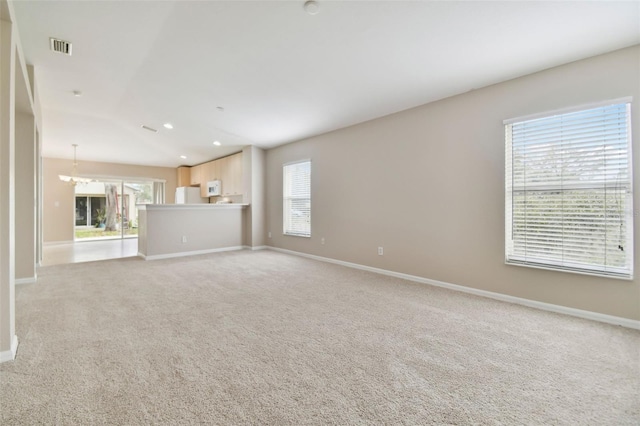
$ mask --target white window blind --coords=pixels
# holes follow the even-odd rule
[[[516,264],[625,278],[633,278],[633,222],[630,103],[619,103],[563,114],[510,123],[505,125],[506,143],[506,263]]]
[[[304,161],[295,163],[284,165],[283,170],[283,234],[310,237],[311,233],[311,225],[310,221],[311,211],[310,181],[311,167],[311,161]]]

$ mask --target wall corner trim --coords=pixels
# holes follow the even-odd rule
[[[19,344],[17,335],[14,335],[12,339],[11,346],[10,350],[0,352],[0,363],[1,363],[14,360],[16,356],[18,347]]]
[[[640,321],[621,317],[557,305],[478,289],[402,273],[382,269],[315,255],[279,248],[271,246],[267,246],[268,249],[280,252],[344,266],[376,273],[443,288],[501,301],[517,304],[529,307],[552,312],[610,324],[622,326],[627,328],[640,330]]]
[[[32,277],[22,278],[17,278],[15,279],[15,283],[16,285],[29,284],[36,283],[37,281],[37,275],[36,275]]]

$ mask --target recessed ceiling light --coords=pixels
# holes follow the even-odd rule
[[[218,141],[214,141],[213,144],[213,145],[218,146],[222,145],[220,144],[222,143]]]
[[[184,155],[180,155],[181,160],[182,159],[186,159],[188,157]]]
[[[316,15],[319,11],[319,5],[316,1],[312,0],[308,1],[304,3],[304,8],[307,13],[311,15]]]
[[[168,129],[173,129],[173,125],[170,123],[165,123],[163,126]]]
[[[76,97],[80,97],[82,96],[82,92],[77,90],[75,90],[74,89],[73,94]]]

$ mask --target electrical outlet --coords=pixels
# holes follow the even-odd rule
[[[272,234],[269,230],[268,234],[268,238],[272,238]]]
[[[186,243],[187,241],[187,237],[188,236],[184,235],[182,237],[182,243]]]
[[[325,243],[325,239],[323,236],[321,239],[321,244],[324,245]]]
[[[383,254],[383,247],[378,247],[378,255],[382,256]]]

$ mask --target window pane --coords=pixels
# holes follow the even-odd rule
[[[289,213],[286,233],[305,235],[310,235],[310,199],[297,199],[287,198],[285,202],[286,209]]]
[[[75,226],[87,226],[87,212],[88,208],[87,201],[87,197],[81,196],[76,196],[75,201]]]
[[[283,231],[285,234],[302,236],[310,236],[310,217],[311,213],[310,182],[311,163],[308,161],[283,166]]]
[[[506,125],[506,258],[508,263],[514,263],[602,273],[626,277],[632,277],[633,250],[632,243],[633,225],[631,184],[629,104],[619,104]]]

